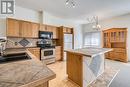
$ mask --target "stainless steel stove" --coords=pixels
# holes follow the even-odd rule
[[[42,40],[39,42],[38,43],[38,47],[42,48],[41,49],[41,62],[43,60],[46,64],[50,64],[55,62],[55,46],[53,45],[52,44],[51,40],[44,40],[46,39]]]

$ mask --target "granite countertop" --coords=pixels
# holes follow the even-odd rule
[[[71,52],[83,55],[88,57],[92,57],[96,56],[100,54],[103,54],[107,52],[112,51],[112,49],[108,48],[99,48],[89,47],[85,47],[87,48],[75,49],[68,49],[64,51],[69,52]]]
[[[37,58],[28,51],[26,51],[26,53],[33,59],[27,60],[17,61],[15,62],[0,64],[0,87],[34,87],[38,85],[43,84],[43,83],[48,81],[56,77],[55,73],[47,67],[44,63],[44,62],[39,61]],[[25,52],[25,50],[21,50],[23,51]]]

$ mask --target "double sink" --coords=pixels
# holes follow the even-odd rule
[[[25,60],[32,59],[25,53],[14,53],[12,54],[8,54],[1,56],[0,57],[0,64],[3,63],[12,62],[16,61]]]

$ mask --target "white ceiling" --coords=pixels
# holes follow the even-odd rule
[[[81,22],[87,21],[86,20],[87,18],[93,16],[99,16],[99,19],[103,19],[108,18],[115,16],[126,14],[130,12],[130,0],[73,0],[76,2],[76,6],[75,8],[71,8],[71,7],[65,5],[66,0],[14,0],[16,1],[16,5],[27,8],[29,8],[40,11],[45,11],[50,13],[55,16],[67,19],[74,20]]]

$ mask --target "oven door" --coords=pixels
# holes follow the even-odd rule
[[[41,59],[48,59],[55,58],[55,49],[42,49],[41,52]]]

